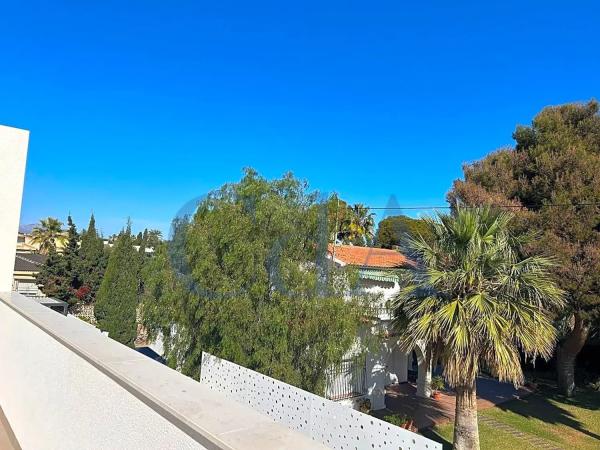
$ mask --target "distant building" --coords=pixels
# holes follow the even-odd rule
[[[34,253],[16,253],[13,274],[13,291],[17,292],[47,307],[64,315],[67,315],[68,305],[66,302],[52,298],[46,296],[39,288],[36,281],[36,277],[48,256]]]
[[[19,232],[17,239],[17,252],[24,253],[36,253],[39,249],[39,245],[33,244],[31,241],[32,238],[30,234]]]
[[[21,226],[18,233],[17,240],[17,245],[16,249],[18,253],[38,253],[40,250],[40,244],[33,242],[33,237],[31,233],[34,225],[29,225],[25,226]],[[66,240],[62,241],[56,241],[56,249],[60,254],[63,250],[66,245]]]
[[[368,313],[369,323],[360,334],[376,333],[383,338],[379,349],[369,351],[365,360],[357,360],[351,352],[341,366],[333,370],[328,377],[327,396],[350,406],[356,407],[361,398],[370,398],[374,410],[385,408],[384,398],[386,386],[407,382],[414,377],[417,385],[417,396],[430,397],[431,365],[425,358],[425,349],[421,346],[417,346],[407,353],[399,347],[399,338],[392,325],[390,302],[400,291],[399,279],[393,270],[413,263],[397,250],[347,245],[333,245],[329,244],[327,257],[338,267],[351,266],[358,270],[359,286],[364,292],[376,297],[378,301]]]
[[[15,258],[13,276],[13,290],[29,297],[42,297],[46,296],[39,290],[36,280],[36,277],[48,256],[35,253],[16,253]]]

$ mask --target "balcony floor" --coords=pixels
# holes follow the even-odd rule
[[[8,427],[8,423],[1,409],[0,410],[0,450],[20,450],[20,446],[13,445],[13,442],[15,442],[15,439],[11,429]]]

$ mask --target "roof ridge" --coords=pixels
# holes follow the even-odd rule
[[[31,263],[35,265],[42,266],[43,264],[43,263],[25,257],[18,253],[16,253],[16,257],[25,261]]]

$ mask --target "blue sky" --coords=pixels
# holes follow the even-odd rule
[[[0,60],[0,123],[32,130],[21,222],[30,223],[49,215],[64,219],[70,211],[79,225],[85,225],[92,210],[104,234],[117,232],[130,216],[135,229],[154,226],[166,231],[173,215],[189,199],[240,178],[242,168],[250,165],[269,178],[290,170],[322,192],[338,191],[345,200],[386,207],[392,194],[401,206],[442,204],[453,179],[461,175],[461,164],[481,157],[492,150],[512,143],[511,134],[516,124],[527,123],[544,106],[600,96],[600,38],[597,30],[600,8],[595,2],[505,2],[501,4],[432,2],[244,2],[70,1],[64,2],[5,2],[0,22],[2,53]]]

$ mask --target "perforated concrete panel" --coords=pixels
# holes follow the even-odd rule
[[[204,353],[202,363],[201,382],[212,389],[225,395],[238,402],[247,404],[256,410],[291,428],[306,434],[316,441],[335,449],[368,449],[413,450],[421,449],[442,450],[442,445],[417,434],[341,405],[308,392],[211,355]]]

